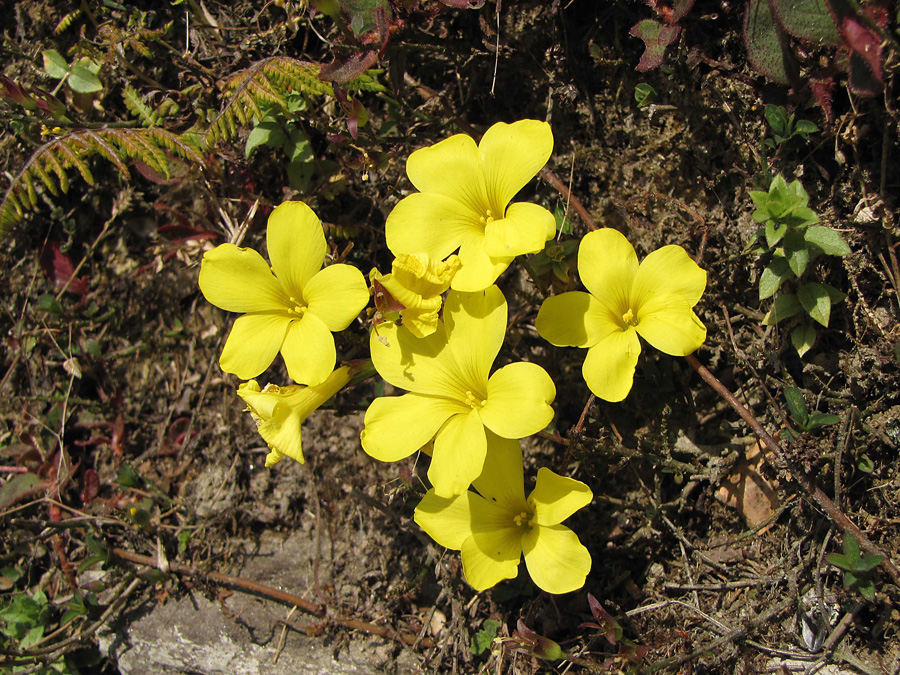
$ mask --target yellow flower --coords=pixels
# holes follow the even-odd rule
[[[423,252],[433,259],[442,260],[458,249],[462,266],[450,285],[454,290],[471,292],[483,290],[492,284],[517,255],[541,251],[546,241],[555,236],[555,219],[551,213],[539,205],[528,203],[508,203],[542,168],[552,154],[553,138],[549,124],[534,120],[522,120],[513,124],[497,123],[487,130],[478,146],[469,135],[459,134],[410,154],[407,163],[407,173],[411,182],[420,191],[401,200],[386,219],[387,246],[395,256]]]
[[[412,454],[434,439],[433,457],[428,474],[437,495],[451,497],[464,491],[481,472],[487,451],[487,429],[505,438],[522,438],[543,429],[553,418],[552,402],[556,392],[552,379],[539,365],[526,362],[511,363],[490,375],[490,370],[503,342],[507,323],[507,304],[499,288],[492,286],[478,293],[449,292],[444,307],[444,320],[432,335],[419,339],[389,323],[371,336],[370,345],[372,360],[376,370],[391,385],[412,392],[401,396],[376,398],[367,410],[361,438],[363,448],[370,455],[382,461],[397,461]]]
[[[346,365],[337,369],[321,384],[314,386],[288,385],[280,387],[271,383],[261,390],[255,379],[239,385],[237,393],[243,399],[258,427],[258,431],[271,450],[265,461],[266,468],[273,466],[286,456],[304,464],[301,437],[301,426],[309,415],[336,394],[350,380],[349,369]]]
[[[335,264],[322,269],[327,249],[322,224],[313,211],[303,202],[285,202],[273,211],[268,221],[267,246],[272,264],[271,268],[257,251],[224,243],[203,256],[199,280],[201,290],[209,302],[225,310],[245,314],[236,320],[220,357],[220,368],[243,379],[254,378],[267,369],[280,351],[285,361],[289,375],[295,382],[311,385],[322,383],[335,366],[336,354],[332,333],[346,329],[368,302],[369,294],[363,275],[354,267],[344,264]]]
[[[656,348],[670,355],[684,356],[698,349],[706,337],[706,329],[692,310],[702,296],[706,283],[706,274],[679,245],[665,246],[649,254],[640,265],[632,246],[621,233],[612,229],[600,229],[586,235],[581,242],[578,255],[579,276],[589,292],[568,292],[545,300],[537,316],[536,326],[540,335],[554,345],[589,348],[582,371],[589,388],[596,396],[609,401],[622,401],[631,390],[636,363],[641,349],[638,334]]]
[[[426,254],[418,254],[401,254],[393,261],[391,274],[383,275],[374,268],[370,274],[370,280],[380,283],[395,300],[404,306],[399,312],[402,324],[417,337],[424,337],[433,334],[437,328],[443,293],[448,290],[452,279],[460,265],[457,255],[450,256],[446,261],[430,260]]]
[[[521,447],[518,441],[499,438],[488,431],[488,452],[483,471],[472,485],[478,492],[468,491],[449,499],[438,496],[432,488],[415,510],[415,521],[439,544],[453,550],[460,550],[466,581],[477,590],[484,590],[503,580],[516,577],[523,552],[528,572],[537,586],[550,593],[565,593],[581,588],[591,567],[591,557],[574,532],[560,523],[592,500],[592,492],[585,483],[558,475],[546,468],[539,468],[535,489],[526,499],[524,491]]]

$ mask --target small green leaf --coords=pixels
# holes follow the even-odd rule
[[[796,315],[802,311],[802,307],[796,295],[790,294],[785,294],[780,296],[774,301],[772,309],[765,315],[762,321],[762,325],[775,325],[781,321]]]
[[[104,88],[97,75],[88,68],[80,64],[72,65],[68,82],[69,85],[74,92],[85,94],[99,92]]]
[[[785,245],[785,252],[789,267],[798,278],[802,276],[809,262],[810,256],[809,250],[804,247],[788,249],[787,242]]]
[[[252,130],[248,136],[245,148],[245,157],[249,158],[254,149],[260,146],[264,146],[276,148],[284,145],[289,140],[279,123],[273,120],[263,120]]]
[[[841,418],[835,415],[818,412],[814,412],[809,415],[809,418],[805,429],[809,431],[826,426],[838,424]]]
[[[811,349],[815,342],[816,338],[816,330],[812,325],[804,324],[794,328],[791,333],[791,341],[793,346],[801,358]]]
[[[69,71],[69,67],[65,58],[55,50],[51,49],[42,51],[44,69],[50,77],[57,79],[61,79],[67,75]]]
[[[797,293],[797,297],[801,305],[808,315],[823,326],[827,328],[830,316],[831,301],[829,293],[823,285],[818,283],[800,284]]]
[[[822,226],[811,226],[806,228],[804,235],[805,241],[809,244],[816,247],[824,253],[828,255],[843,256],[847,255],[851,252],[849,247],[838,232],[830,227]]]
[[[771,220],[766,223],[765,234],[767,243],[769,247],[773,247],[784,237],[787,232],[787,225]]]
[[[479,655],[489,649],[500,628],[500,622],[492,619],[486,619],[482,625],[482,629],[472,636],[472,641],[471,650],[474,655]]]
[[[842,301],[846,298],[846,294],[832,286],[828,284],[822,284],[828,293],[831,300],[832,305],[838,303]]]
[[[794,387],[784,387],[784,393],[791,416],[798,425],[805,427],[808,419],[808,410],[804,399],[800,390]]]
[[[652,86],[646,83],[640,83],[635,87],[634,94],[634,98],[639,108],[641,108],[654,103],[658,100],[658,94]]]
[[[794,277],[785,257],[775,256],[770,263],[763,271],[760,277],[759,284],[759,299],[763,300],[773,296],[781,286],[783,282]]]
[[[857,463],[857,468],[861,471],[865,473],[873,473],[875,466],[873,461],[867,454],[863,454],[859,459]]]
[[[815,133],[819,131],[818,127],[812,122],[808,120],[799,120],[796,124],[793,134],[801,136],[805,139],[808,134]]]
[[[765,117],[776,136],[789,136],[788,119],[786,109],[782,106],[777,106],[769,104],[765,106],[764,113]]]

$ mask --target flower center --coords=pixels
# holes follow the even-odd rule
[[[487,401],[478,396],[471,391],[466,391],[466,402],[471,408],[475,409],[479,409],[483,407],[487,402]]]
[[[622,315],[622,320],[626,327],[638,327],[639,321],[631,308],[627,308],[629,309]]]
[[[482,226],[485,227],[494,221],[492,210],[488,208],[485,216],[481,216],[479,220]]]
[[[518,514],[513,517],[514,522],[516,526],[526,528],[529,530],[533,527],[533,515],[523,510]]]
[[[292,296],[288,298],[293,307],[287,307],[288,314],[294,317],[301,318],[304,314],[308,308],[306,304],[301,301],[299,301]]]

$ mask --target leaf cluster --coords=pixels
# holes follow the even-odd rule
[[[779,175],[772,180],[768,191],[751,191],[750,195],[756,208],[752,216],[761,226],[747,249],[747,253],[755,253],[770,259],[759,279],[759,300],[772,298],[787,281],[796,286],[795,293],[781,293],[761,322],[765,325],[773,325],[802,313],[823,327],[828,327],[832,305],[844,299],[845,294],[829,284],[805,281],[803,277],[812,262],[821,255],[845,256],[851,251],[838,231],[826,226],[816,225],[819,221],[818,215],[808,206],[808,195],[798,180],[788,183]],[[791,334],[792,344],[801,356],[811,348],[816,338],[816,330],[810,322],[804,322],[794,328]]]
[[[774,149],[779,145],[786,143],[796,136],[806,140],[809,134],[817,132],[818,128],[814,123],[808,120],[797,120],[794,113],[788,114],[784,106],[778,106],[767,104],[764,111],[765,117],[774,135],[774,139],[765,139],[764,146]]]
[[[848,533],[844,537],[842,554],[833,553],[827,555],[827,560],[833,565],[844,571],[844,587],[850,590],[855,590],[868,600],[873,600],[875,595],[875,586],[871,577],[874,571],[883,560],[883,556],[872,554],[861,556],[858,543],[855,537]]]

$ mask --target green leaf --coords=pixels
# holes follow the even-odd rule
[[[822,284],[828,293],[833,305],[842,301],[846,298],[846,294],[832,286],[828,284]]]
[[[818,127],[812,122],[808,120],[799,120],[796,124],[793,134],[801,136],[805,139],[808,134],[815,133],[819,131]]]
[[[791,416],[798,425],[805,427],[808,419],[808,410],[802,394],[800,390],[794,387],[784,387],[784,393]]]
[[[801,284],[797,292],[797,297],[801,305],[808,315],[823,326],[827,328],[830,316],[831,301],[830,296],[826,288],[820,283]]]
[[[788,251],[786,246],[786,255],[789,267],[798,278],[802,276],[809,262],[810,254],[808,250],[804,247],[798,248]]]
[[[773,220],[771,220],[766,223],[765,234],[767,243],[769,247],[773,247],[784,237],[787,232],[787,225],[779,223]]]
[[[784,294],[775,299],[772,308],[764,317],[762,321],[762,325],[775,325],[781,321],[796,315],[802,311],[802,307],[796,295],[790,294]]]
[[[33,487],[37,485],[41,482],[39,477],[33,473],[20,473],[15,475],[0,486],[0,511],[4,511],[11,505],[29,493]]]
[[[801,358],[811,349],[815,342],[816,338],[816,331],[814,327],[808,324],[804,324],[794,328],[791,333],[791,341],[793,346]]]
[[[820,46],[838,46],[843,42],[831,13],[827,0],[772,0],[775,13],[781,26],[789,33],[795,37],[805,41],[816,43]]]
[[[835,415],[818,412],[814,412],[809,415],[809,418],[805,429],[809,431],[826,426],[838,424],[841,418]]]
[[[51,49],[42,51],[44,69],[50,77],[57,79],[61,79],[67,75],[69,71],[69,67],[65,58],[55,50]]]
[[[500,622],[492,619],[486,619],[482,625],[482,629],[472,636],[472,641],[471,650],[473,654],[478,655],[489,649],[500,628]]]
[[[749,0],[744,17],[744,38],[748,56],[752,66],[777,84],[788,85],[796,69],[796,63],[789,51],[781,46],[786,42],[784,34],[773,14],[769,0]]]
[[[248,136],[245,148],[245,157],[249,158],[254,149],[260,146],[266,146],[276,148],[282,146],[289,141],[287,136],[279,123],[273,120],[263,120],[252,130]]]
[[[769,104],[765,106],[764,113],[766,119],[776,136],[788,136],[790,131],[786,109],[782,106],[777,106]]]
[[[72,65],[68,82],[69,85],[74,92],[85,94],[99,92],[104,88],[97,75],[88,68],[80,64]]]
[[[823,226],[811,226],[806,228],[804,235],[805,241],[809,244],[816,247],[827,255],[844,256],[851,252],[849,247],[840,234],[835,230],[829,227]]]
[[[634,94],[634,98],[639,108],[641,108],[654,103],[658,100],[658,94],[652,86],[646,83],[640,83],[635,87]]]
[[[863,454],[858,460],[857,464],[857,468],[861,471],[865,473],[873,473],[875,466],[873,461],[867,454]]]
[[[773,296],[781,286],[783,282],[794,277],[786,259],[780,256],[775,256],[770,263],[763,271],[760,277],[759,284],[759,299],[763,300]]]

